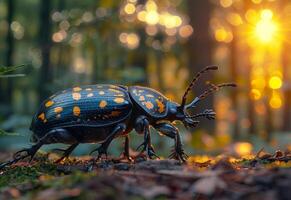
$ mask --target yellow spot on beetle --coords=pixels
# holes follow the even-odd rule
[[[56,107],[55,109],[54,107],[54,112],[57,113],[61,113],[63,110],[63,108],[61,107]]]
[[[104,108],[107,104],[108,103],[104,100],[102,100],[99,104],[100,109],[101,108]]]
[[[92,91],[92,88],[87,88],[84,90],[88,91]]]
[[[42,114],[38,115],[38,119],[43,120],[41,121],[45,120],[45,114],[44,113],[40,113]]]
[[[74,87],[73,90],[74,92],[78,92],[82,90],[82,88],[78,87]]]
[[[61,115],[59,114],[56,115],[57,118],[61,118]]]
[[[151,109],[155,106],[149,101],[148,101],[143,104],[147,107],[145,108]]]
[[[115,117],[119,116],[121,113],[121,111],[112,111],[110,115],[110,116]]]
[[[165,106],[163,102],[157,99],[156,100],[158,108],[158,112],[161,113],[165,111]]]
[[[146,96],[151,98],[155,97],[153,96],[154,95],[148,94]]]
[[[121,93],[119,94],[114,94],[115,97],[123,97],[125,96]]]
[[[100,91],[99,94],[100,95],[104,95],[106,93],[104,91]]]
[[[46,123],[47,123],[47,119],[44,119],[43,122]]]
[[[74,100],[78,100],[81,99],[81,94],[79,93],[72,93],[72,97]]]
[[[124,98],[117,97],[119,98],[115,98],[114,101],[114,102],[119,103],[123,103],[125,101]]]
[[[54,102],[50,100],[46,102],[45,105],[47,107],[49,107],[53,105],[54,103]]]
[[[145,99],[145,97],[144,96],[140,96],[139,99],[139,101],[144,101]]]
[[[81,112],[81,111],[80,107],[76,106],[74,106],[73,109],[73,114],[76,116],[80,116]]]
[[[87,97],[93,97],[95,95],[93,93],[89,93],[88,95],[87,93]]]

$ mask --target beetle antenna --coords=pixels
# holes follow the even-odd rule
[[[187,88],[183,96],[181,106],[183,109],[186,103],[187,96],[190,91],[193,87],[201,75],[206,72],[212,70],[217,70],[218,68],[218,66],[212,65],[213,66],[208,66],[199,72],[197,74],[193,79]]]
[[[236,87],[236,84],[234,83],[220,83],[222,84],[214,85],[216,84],[211,84],[211,87],[201,94],[198,98],[201,100],[205,98],[216,91],[218,91],[220,88],[225,87]]]
[[[222,83],[217,85],[210,83],[210,87],[206,90],[200,95],[194,99],[191,103],[184,107],[186,108],[186,109],[194,106],[195,105],[201,100],[205,98],[216,91],[218,91],[220,88],[225,87],[236,87],[236,84],[234,83]]]

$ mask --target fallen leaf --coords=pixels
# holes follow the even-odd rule
[[[203,178],[194,183],[192,187],[191,186],[191,190],[193,193],[197,193],[206,195],[210,196],[210,195],[214,194],[214,192],[218,189],[225,189],[226,187],[226,186],[225,182],[218,177],[216,176],[213,176],[209,177]]]

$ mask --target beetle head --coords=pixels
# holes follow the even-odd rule
[[[209,71],[213,70],[217,70],[219,68],[216,66],[209,66],[197,73],[197,74],[193,79],[187,88],[182,98],[182,100],[181,105],[177,107],[177,113],[176,115],[177,119],[182,121],[186,127],[195,127],[199,122],[200,121],[195,121],[194,119],[200,116],[205,116],[209,119],[214,119],[216,113],[211,110],[206,110],[202,113],[198,115],[190,115],[188,112],[189,109],[193,108],[197,107],[196,106],[200,101],[208,96],[213,93],[219,90],[220,88],[225,87],[234,87],[237,85],[233,83],[224,83],[216,85],[214,84],[210,84],[209,88],[205,90],[202,94],[194,98],[191,103],[187,104],[186,105],[187,96],[198,80],[201,75]]]

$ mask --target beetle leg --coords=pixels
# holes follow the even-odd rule
[[[131,156],[130,158],[129,147],[129,136],[127,136],[129,135],[125,136],[124,146],[124,150],[123,154],[126,159],[131,162],[132,160]]]
[[[4,163],[3,162],[0,166],[0,169],[5,168],[3,167],[9,166],[18,162],[19,161],[24,159],[30,157],[30,161],[28,162],[31,162],[33,158],[36,153],[44,143],[43,141],[45,140],[46,136],[43,137],[43,138],[39,140],[39,142],[34,145],[30,148],[28,148],[18,151],[13,155],[13,159]]]
[[[133,160],[130,156],[129,149],[129,136],[127,135],[125,136],[124,145],[124,149],[120,156],[117,160],[123,160],[125,159],[129,161],[130,162],[134,161]]]
[[[59,163],[66,158],[69,157],[69,156],[72,152],[79,144],[80,143],[77,143],[73,144],[66,149],[56,149],[54,150],[63,151],[63,154],[61,158],[60,158],[56,161],[55,162],[55,163]]]
[[[125,131],[126,127],[125,124],[121,124],[117,125],[111,133],[101,145],[97,148],[90,152],[90,156],[93,152],[98,151],[98,155],[97,159],[98,159],[104,154],[105,154],[107,158],[107,151],[108,147],[113,139],[119,134]]]
[[[63,129],[53,129],[47,133],[41,138],[39,139],[37,143],[32,146],[31,148],[27,148],[19,151],[17,152],[13,155],[13,159],[0,165],[0,169],[18,162],[19,161],[24,159],[30,157],[30,163],[36,153],[41,147],[41,146],[45,144],[49,144],[53,142],[54,141],[61,141],[58,139],[62,139],[65,136],[69,136],[71,140],[72,138],[67,130]]]
[[[147,135],[147,140],[146,144],[147,142],[146,149],[147,153],[150,159],[153,159],[155,157],[159,159],[159,156],[157,156],[153,147],[151,143],[151,137],[149,129],[149,126],[148,128],[147,126],[145,135]]]
[[[151,139],[150,132],[149,123],[145,116],[140,116],[136,121],[135,128],[138,133],[143,133],[144,135],[144,142],[140,145],[137,148],[137,150],[142,147],[143,147],[142,152],[146,151],[150,159],[153,159],[154,157],[159,158],[155,153],[155,151],[151,143]]]
[[[186,162],[188,155],[186,155],[183,149],[180,135],[178,130],[176,127],[169,123],[161,122],[163,123],[159,123],[154,126],[158,131],[164,135],[169,137],[175,140],[175,144],[174,149],[172,153],[169,157],[169,158],[173,158],[179,160],[183,162]]]

